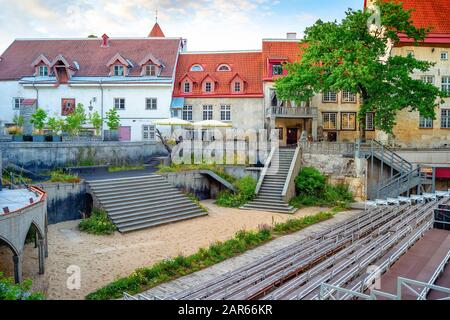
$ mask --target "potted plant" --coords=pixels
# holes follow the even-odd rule
[[[87,120],[87,118],[83,104],[79,103],[75,109],[74,112],[68,115],[65,120],[64,128],[70,136],[75,136],[79,135],[80,131]]]
[[[96,110],[94,113],[90,114],[90,115],[89,119],[91,123],[95,130],[95,135],[98,136],[102,133],[100,132],[102,124],[103,121],[100,115]]]
[[[45,141],[45,137],[43,134],[43,130],[45,126],[45,121],[47,117],[47,114],[44,109],[38,108],[32,116],[31,115],[30,123],[33,124],[37,134],[33,136],[33,141],[39,142],[43,142]]]
[[[47,125],[48,129],[52,132],[52,141],[55,142],[61,142],[62,140],[61,136],[57,134],[61,131],[62,131],[64,124],[64,120],[54,117],[52,117],[48,119]]]
[[[24,141],[23,132],[23,128],[24,120],[23,116],[16,114],[13,119],[14,126],[8,129],[8,133],[12,135],[12,141],[19,142],[20,142]]]
[[[119,134],[118,130],[120,125],[120,117],[116,109],[117,108],[112,108],[107,112],[106,113],[106,123],[109,130],[105,133],[105,140],[114,141],[118,141],[119,139]]]

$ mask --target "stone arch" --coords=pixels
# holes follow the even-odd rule
[[[4,243],[8,246],[15,256],[18,256],[20,254],[18,249],[9,241],[5,238],[0,235],[0,243]]]
[[[28,233],[32,226],[34,226],[37,232],[39,241],[40,240],[42,240],[46,237],[44,237],[45,233],[41,229],[39,225],[36,221],[32,220],[28,226],[24,231],[21,241],[23,247],[25,244],[26,238]]]

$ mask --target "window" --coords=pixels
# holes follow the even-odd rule
[[[15,97],[17,98],[13,98],[13,109],[18,110],[19,110],[23,102],[24,98],[23,98]]]
[[[420,115],[419,120],[419,128],[424,129],[429,128],[433,128],[433,119],[431,118],[424,117]]]
[[[342,112],[341,115],[341,130],[356,130],[356,113],[352,112]]]
[[[213,118],[213,106],[211,105],[204,105],[203,108],[203,120],[212,120]]]
[[[114,65],[114,76],[124,76],[124,66],[120,65]]]
[[[279,75],[283,75],[283,68],[281,64],[273,64],[272,67],[272,75],[274,76]]]
[[[333,91],[323,92],[323,102],[337,102],[337,96],[336,92]]]
[[[441,61],[447,61],[448,59],[448,52],[446,51],[442,51],[440,55]]]
[[[231,106],[229,105],[222,105],[221,108],[221,121],[231,121]]]
[[[421,79],[424,83],[428,83],[433,84],[434,82],[434,76],[426,75],[424,76],[422,76]]]
[[[446,76],[442,77],[442,91],[445,92],[450,93],[450,76]]]
[[[71,114],[74,112],[75,108],[75,99],[69,98],[71,99],[62,99],[61,113],[63,117]]]
[[[365,130],[368,131],[374,131],[375,129],[374,114],[373,112],[370,112],[366,113]]]
[[[114,98],[114,105],[115,109],[120,110],[125,110],[125,99],[123,98]]]
[[[234,92],[241,92],[241,82],[238,81],[234,83]]]
[[[337,113],[331,112],[327,112],[323,113],[323,129],[326,130],[335,130],[337,127]]]
[[[184,93],[190,93],[191,91],[191,86],[190,82],[186,81],[185,83],[184,81],[184,85],[183,87]]]
[[[48,67],[43,65],[42,65],[38,67],[38,75],[41,76],[48,76]]]
[[[441,109],[441,128],[445,128],[446,129],[450,128],[450,109]]]
[[[212,83],[210,82],[206,82],[205,85],[205,92],[212,92]]]
[[[143,140],[150,141],[154,141],[155,139],[155,125],[143,125]]]
[[[157,110],[157,98],[146,98],[146,110]]]
[[[183,108],[182,115],[182,119],[188,121],[192,121],[193,117],[192,116],[192,106],[184,106]]]
[[[155,65],[146,65],[145,70],[145,75],[148,76],[156,76],[157,71],[155,70],[157,70]]]
[[[195,72],[199,72],[203,71],[203,67],[201,65],[197,64],[196,64],[192,66],[190,70],[191,71]]]
[[[342,98],[343,102],[352,103],[356,103],[356,94],[353,93],[349,91],[343,91],[342,94]]]
[[[229,65],[223,64],[221,65],[219,65],[218,69],[217,67],[217,71],[222,72],[226,72],[231,71],[231,69]]]

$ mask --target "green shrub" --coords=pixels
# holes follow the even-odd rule
[[[326,179],[317,169],[310,167],[304,167],[301,171],[295,180],[296,190],[299,195],[318,196],[325,191],[326,183]]]
[[[15,284],[13,278],[4,277],[2,272],[0,272],[0,300],[44,300],[44,297],[42,293],[38,292],[31,293],[30,290],[32,283],[32,281],[28,279],[19,284]]]
[[[133,166],[129,165],[123,165],[121,166],[110,166],[108,169],[108,171],[112,173],[112,172],[129,171],[140,170],[144,170],[146,166],[142,165],[137,165]]]
[[[98,209],[94,208],[92,215],[88,218],[82,220],[79,224],[79,230],[92,234],[99,235],[110,235],[116,231],[116,227],[109,218],[106,212]]]
[[[216,200],[216,204],[223,207],[239,207],[252,200],[255,195],[255,191],[257,183],[251,176],[246,176],[239,179],[234,183],[236,189],[236,193],[234,193],[227,191],[220,192]]]
[[[78,176],[65,173],[61,170],[55,170],[50,173],[51,176],[49,181],[54,182],[73,183],[78,183],[80,182],[80,178]]]
[[[275,224],[274,228],[274,232],[278,234],[282,234],[294,232],[298,231],[316,223],[327,220],[333,217],[333,212],[321,212],[317,214],[296,219],[290,219],[286,222],[280,223]]]

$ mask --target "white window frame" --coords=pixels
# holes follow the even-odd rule
[[[199,64],[195,64],[191,66],[190,71],[193,72],[200,72],[204,71],[203,67]]]
[[[337,130],[338,126],[337,125],[337,113],[335,112],[322,112],[322,119],[323,129],[326,130]],[[327,123],[332,123],[335,125],[332,127],[330,126],[326,126]]]
[[[433,120],[432,118],[428,118],[421,115],[419,115],[419,128],[422,129],[432,129],[433,127]]]
[[[191,83],[189,81],[185,81],[183,84],[183,92],[186,93],[191,93]]]
[[[114,98],[114,108],[117,110],[125,110],[126,108],[126,102],[125,98]]]
[[[240,81],[236,81],[235,83],[234,81],[234,92],[241,92],[241,83]]]
[[[442,76],[441,89],[444,92],[450,93],[450,76]]]
[[[155,141],[156,139],[156,126],[154,125],[144,125],[146,124],[142,125],[142,139],[145,141]]]
[[[350,91],[342,91],[342,102],[345,103],[356,103],[356,94]]]
[[[217,71],[220,72],[229,72],[231,71],[231,67],[229,65],[225,64],[222,64],[218,66]]]
[[[221,113],[220,118],[221,116],[221,121],[232,121],[231,106],[232,105],[221,105]]]
[[[148,64],[150,65],[146,65],[145,70],[146,77],[147,76],[156,76],[157,74],[157,70],[156,65]]]
[[[23,102],[24,98],[22,97],[14,97],[12,100],[12,104],[13,110],[20,110],[20,108]],[[19,107],[16,107],[17,106]]]
[[[125,76],[125,67],[122,65],[114,65],[113,70],[114,76]],[[119,70],[122,70],[122,72],[119,72]]]
[[[321,101],[328,103],[336,103],[337,101],[337,96],[338,98],[337,92],[333,91],[326,91],[328,92],[323,92],[322,97],[323,100]],[[334,96],[334,100],[333,98]]]
[[[441,111],[441,128],[446,129],[450,129],[450,108],[442,108]]]
[[[205,88],[204,88],[206,93],[210,93],[213,92],[213,87],[212,82],[208,81],[209,82],[205,82]]]
[[[374,112],[368,112],[366,113],[365,126],[365,130],[368,131],[374,131],[375,129],[375,116]]]
[[[158,98],[146,98],[146,102],[145,107],[146,110],[157,110],[157,104],[158,106],[157,99]]]
[[[182,119],[188,121],[192,121],[193,119],[193,111],[192,105],[185,105],[184,107],[183,105],[182,115]]]
[[[280,63],[273,63],[272,66],[272,75],[274,76],[283,75],[283,70],[284,72],[283,65]],[[281,73],[278,73],[278,70],[276,74],[275,71],[275,67],[279,68],[278,67],[278,65],[281,69]]]
[[[38,76],[45,77],[43,76],[48,76],[49,74],[48,70],[48,66],[44,65],[40,65],[39,67],[38,65]],[[45,73],[44,71],[45,69]]]
[[[440,56],[440,60],[443,61],[448,61],[448,57],[449,55],[448,51],[441,51]]]
[[[213,105],[203,105],[202,119],[205,120],[213,120]]]
[[[421,75],[421,80],[425,83],[435,84],[434,83],[434,76],[432,75],[423,75],[422,77]]]
[[[346,131],[355,131],[356,129],[356,119],[357,117],[356,112],[341,112],[341,130]],[[351,122],[351,117],[354,116],[354,120],[352,121]],[[343,125],[347,123],[347,127]]]

